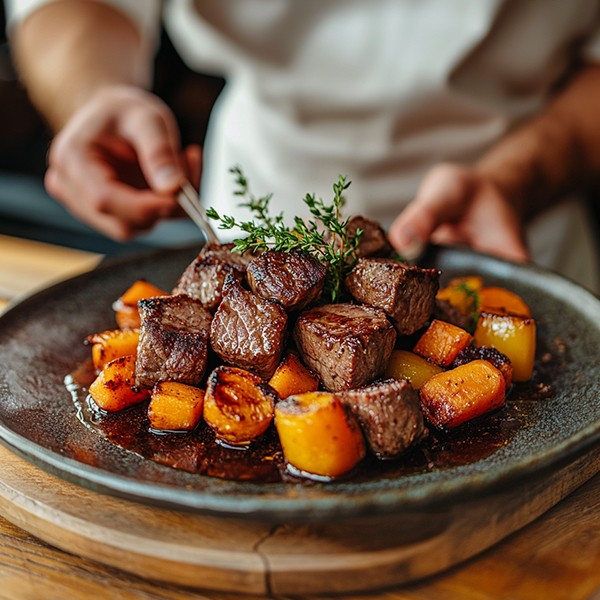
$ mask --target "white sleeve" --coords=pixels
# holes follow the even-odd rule
[[[152,47],[156,47],[160,30],[161,0],[95,0],[111,6],[121,11],[136,25],[145,41]],[[17,23],[23,20],[30,14],[42,6],[58,0],[5,0],[7,29],[9,31]]]

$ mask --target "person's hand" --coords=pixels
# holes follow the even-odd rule
[[[515,261],[525,261],[529,259],[521,223],[515,210],[494,183],[475,169],[452,164],[440,164],[429,171],[422,182],[415,198],[396,219],[390,228],[389,237],[392,244],[399,253],[409,259],[416,258],[427,242],[465,245],[477,250]]]
[[[45,179],[47,191],[62,203],[76,217],[113,239],[123,241],[150,229],[159,220],[181,214],[174,194],[184,176],[197,185],[200,177],[201,153],[199,146],[191,146],[181,151],[175,119],[169,108],[158,98],[142,89],[126,86],[113,86],[104,88],[91,97],[73,116],[52,142],[48,158],[49,164]]]

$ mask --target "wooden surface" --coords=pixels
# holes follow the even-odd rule
[[[102,547],[86,547],[81,534],[89,520],[91,537],[113,546],[127,537],[134,523],[146,537],[170,536],[174,549],[204,534],[213,540],[205,549],[216,554],[222,548],[235,565],[245,564],[251,572],[257,536],[263,535],[258,524],[209,519],[190,527],[189,516],[145,507],[82,490],[33,467],[4,449],[0,449],[0,513],[11,520],[0,519],[0,598],[205,598],[228,599],[240,596],[224,592],[194,591],[168,583],[156,583],[86,558],[86,554],[108,562]],[[353,599],[379,598],[389,600],[433,598],[600,599],[600,475],[596,476],[532,523],[476,557],[435,577],[385,591],[351,595]],[[6,300],[40,287],[40,283],[93,266],[100,257],[0,237],[0,280]],[[477,534],[455,538],[455,544],[468,550],[485,531],[496,531],[542,511],[596,469],[597,452],[579,464],[570,466],[560,481],[536,482],[512,494],[513,503],[506,497],[497,500],[503,508],[500,519],[490,523],[471,505],[465,503],[462,524],[468,523],[469,517],[482,524]],[[262,561],[255,563],[257,575],[265,570],[264,556],[269,557],[271,569],[290,574],[300,558],[314,551],[314,539],[323,539],[323,532],[311,527],[296,529],[284,526],[266,534],[261,543]],[[341,578],[350,576],[354,570],[367,569],[368,561],[381,562],[381,554],[359,556],[356,531],[344,535],[329,529],[326,546],[320,545],[323,556],[340,558]],[[245,583],[250,598],[261,598],[263,576],[249,577]],[[110,521],[111,509],[114,515],[128,514],[129,530]],[[35,532],[69,551],[59,550],[25,531]],[[133,557],[122,554],[116,562],[132,569]],[[163,539],[154,552],[169,555],[170,548]],[[390,536],[401,535],[397,524],[389,523]],[[236,547],[227,547],[226,541],[236,532]],[[369,529],[358,530],[358,537],[368,541]],[[104,538],[96,530],[104,524]],[[527,510],[521,512],[516,497]],[[148,548],[139,548],[142,554],[148,554]],[[99,507],[110,507],[100,514]]]

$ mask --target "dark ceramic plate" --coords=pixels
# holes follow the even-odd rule
[[[429,507],[490,493],[528,478],[541,477],[589,451],[600,439],[599,365],[600,339],[600,301],[585,290],[551,273],[462,250],[433,248],[425,261],[443,270],[443,278],[464,274],[483,274],[487,284],[505,285],[523,296],[533,309],[538,325],[538,364],[548,367],[532,390],[532,396],[521,398],[520,409],[522,416],[507,442],[466,464],[401,473],[383,470],[354,479],[327,484],[259,483],[226,480],[184,472],[154,462],[111,444],[80,422],[63,378],[90,355],[81,342],[88,334],[115,326],[111,304],[135,279],[143,277],[168,289],[195,254],[195,249],[173,250],[104,264],[96,270],[43,291],[21,302],[0,318],[0,438],[10,448],[37,465],[61,477],[91,489],[153,504],[217,514],[258,518],[304,520],[379,514]],[[550,384],[552,393],[536,396],[537,383]]]

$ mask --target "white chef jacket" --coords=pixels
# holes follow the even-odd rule
[[[543,107],[556,84],[575,60],[600,62],[600,0],[253,0],[165,0],[101,0],[122,9],[138,26],[147,44],[156,44],[161,13],[173,42],[185,61],[199,71],[224,75],[228,81],[213,113],[206,142],[202,192],[205,203],[224,213],[245,217],[237,205],[230,166],[241,165],[256,196],[273,191],[272,212],[307,215],[301,199],[309,191],[329,200],[337,174],[346,174],[353,183],[347,193],[346,214],[367,214],[387,226],[415,194],[423,176],[431,166],[441,161],[472,163],[504,135]],[[600,292],[598,256],[587,215],[579,202],[571,199],[545,213],[528,230],[529,242],[535,261],[565,274]],[[41,4],[54,0],[8,0],[9,27]]]

